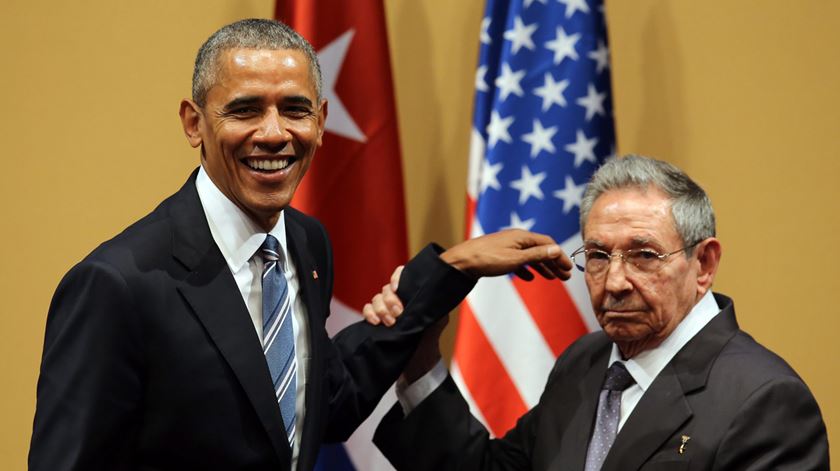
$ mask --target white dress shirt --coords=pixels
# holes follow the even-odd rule
[[[692,309],[669,336],[657,347],[643,352],[628,361],[623,359],[617,346],[614,342],[607,367],[615,361],[623,362],[636,383],[622,393],[620,412],[619,431],[643,395],[657,376],[672,359],[720,310],[710,289]],[[447,376],[447,370],[441,360],[430,371],[409,386],[401,376],[396,385],[397,397],[406,416],[442,384]]]
[[[223,255],[239,289],[261,344],[263,339],[262,318],[262,278],[263,260],[258,252],[267,235],[259,226],[217,188],[202,166],[196,178],[196,187],[213,239]],[[275,226],[269,233],[278,239],[281,250],[279,264],[286,278],[293,312],[292,322],[295,341],[295,354],[298,365],[296,379],[296,426],[294,446],[292,453],[292,470],[296,467],[300,444],[305,411],[304,394],[309,363],[309,349],[308,320],[303,302],[300,296],[300,284],[297,270],[289,256],[284,214],[282,212]]]
[[[636,383],[624,391],[621,397],[619,431],[648,388],[665,367],[682,348],[719,313],[720,309],[715,300],[710,289],[705,294],[684,319],[679,323],[671,334],[658,346],[652,349],[643,351],[629,360],[624,360],[616,344],[613,343],[610,358],[607,365],[611,365],[616,361],[623,363],[628,371],[634,379]]]

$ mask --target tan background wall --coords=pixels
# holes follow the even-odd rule
[[[742,327],[786,358],[808,382],[820,403],[835,445],[840,419],[838,368],[840,317],[833,290],[840,284],[840,213],[836,202],[840,196],[840,67],[836,53],[840,38],[840,3],[824,0],[707,1],[647,0],[608,1],[619,151],[651,154],[679,164],[705,186],[716,207],[725,254],[716,289],[735,297]],[[0,145],[2,150],[0,306],[0,469],[25,469],[45,315],[51,294],[63,273],[100,242],[145,213],[182,183],[198,158],[182,137],[177,116],[178,100],[188,94],[192,58],[200,42],[218,26],[244,16],[272,16],[272,0],[107,1],[61,2],[6,0],[0,6],[0,42],[5,50],[0,77]],[[482,1],[388,0],[387,5],[404,159],[412,251],[432,239],[448,245],[460,239],[474,68]]]

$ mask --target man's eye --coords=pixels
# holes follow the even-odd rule
[[[590,260],[596,260],[600,261],[603,260],[607,260],[609,259],[609,255],[605,252],[601,251],[588,251],[587,254],[587,258]]]
[[[303,107],[289,107],[284,110],[285,114],[292,117],[300,118],[308,116],[313,112],[309,108]]]
[[[231,113],[237,115],[256,114],[259,110],[255,107],[240,107],[242,108],[238,108],[231,110]]]
[[[656,252],[651,250],[640,250],[635,252],[631,253],[631,257],[634,257],[640,260],[648,261],[651,260],[658,259],[660,255]]]

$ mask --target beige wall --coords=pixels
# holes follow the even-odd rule
[[[838,183],[840,172],[840,66],[837,59],[839,3],[819,0],[732,1],[614,0],[608,3],[619,150],[660,156],[683,167],[706,187],[715,204],[725,253],[717,289],[735,297],[742,326],[790,361],[810,385],[824,412],[831,435],[840,424],[838,369],[840,313],[830,293],[840,282]],[[0,469],[24,469],[45,318],[50,296],[62,274],[97,244],[143,214],[179,186],[198,159],[182,137],[177,116],[177,101],[188,93],[192,58],[200,42],[215,28],[238,17],[272,15],[271,0],[227,1],[213,0],[122,2],[57,2],[7,0],[0,5],[0,42],[6,46],[0,82],[4,107],[0,121],[5,172],[0,187],[3,215],[0,274],[0,370],[4,383],[0,393]],[[448,245],[460,239],[473,75],[482,2],[388,0],[387,5],[404,156],[412,250],[432,239]]]

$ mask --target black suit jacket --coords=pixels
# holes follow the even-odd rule
[[[672,359],[649,387],[618,434],[603,465],[603,471],[656,470],[829,470],[828,444],[824,425],[818,406],[807,387],[785,362],[738,328],[731,299],[715,295],[722,311]],[[482,426],[471,415],[451,378],[405,418],[399,406],[391,410],[378,427],[374,441],[399,470],[583,470],[600,391],[612,344],[602,331],[584,336],[559,357],[539,402],[501,439],[491,440]],[[680,453],[683,436],[689,437]]]
[[[58,287],[49,311],[29,463],[32,470],[289,469],[291,455],[261,345],[235,281],[210,232],[194,183],[195,173],[183,188],[151,213],[93,252],[67,274]],[[309,318],[310,354],[305,395],[306,412],[297,469],[312,469],[321,442],[345,440],[375,406],[412,353],[422,330],[451,308],[471,289],[473,281],[437,258],[436,248],[429,247],[407,265],[400,291],[409,286],[425,309],[408,309],[394,328],[355,324],[330,340],[324,328],[332,287],[332,256],[326,233],[317,221],[289,207],[285,212],[289,250],[300,277],[301,294]]]

